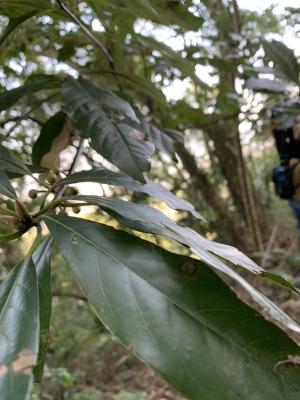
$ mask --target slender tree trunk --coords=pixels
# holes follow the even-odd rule
[[[254,186],[251,181],[251,176],[246,165],[241,145],[239,127],[239,117],[233,117],[232,119],[207,129],[207,133],[213,141],[215,146],[215,151],[219,159],[222,170],[225,177],[235,205],[238,212],[248,227],[255,248],[263,250],[263,243],[260,222],[256,207],[258,196],[255,192]],[[216,106],[224,115],[228,111],[227,107],[234,107],[238,110],[239,105],[232,100],[230,105],[226,98],[229,93],[235,93],[236,67],[234,58],[228,59],[228,55],[233,53],[235,49],[230,38],[230,32],[240,33],[242,24],[236,0],[231,0],[226,6],[222,0],[216,0],[215,5],[212,9],[212,16],[214,17],[219,36],[222,41],[220,48],[220,56],[225,58],[230,61],[233,67],[233,72],[224,71],[221,66],[219,73],[219,95]],[[223,46],[225,41],[228,46]]]
[[[206,173],[198,167],[195,159],[190,152],[181,145],[176,145],[176,151],[182,162],[184,167],[189,174],[191,179],[191,185],[193,186],[193,190],[199,191],[209,207],[213,210],[227,238],[227,242],[236,246],[243,250],[249,250],[249,241],[240,223],[228,209],[225,201],[219,194],[218,188],[213,186],[210,182]]]

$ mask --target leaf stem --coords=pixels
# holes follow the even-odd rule
[[[71,203],[62,198],[59,199],[55,200],[50,203],[45,207],[37,212],[37,213],[33,215],[33,219],[35,219],[45,214],[58,206],[70,207],[72,208],[78,206],[83,207],[81,206],[85,206],[94,205],[86,202]],[[76,201],[75,197],[74,200],[75,201]]]
[[[114,61],[111,55],[107,49],[97,38],[88,28],[79,18],[76,14],[74,14],[62,0],[57,0],[57,2],[62,10],[75,22],[92,41],[100,51],[105,57],[107,60],[112,71],[116,70]],[[118,86],[120,91],[123,92],[123,88],[121,84],[117,78],[116,77],[116,82]]]
[[[112,64],[113,66],[113,59],[105,47],[94,35],[87,27],[68,7],[63,1],[59,0],[57,0],[57,2],[62,10],[77,24],[79,25],[79,26],[83,31],[94,43],[106,58],[111,66]]]
[[[32,174],[32,178],[38,183],[39,183],[39,185],[47,189],[48,191],[50,188],[51,187],[39,179],[37,178],[33,175]]]
[[[19,238],[31,228],[27,227],[25,228],[22,229],[22,230],[7,234],[1,234],[0,237],[0,242],[5,242],[17,239]]]
[[[67,176],[73,173],[75,169],[79,159],[84,149],[84,139],[82,138],[81,137],[80,142],[70,168],[67,174]],[[54,198],[54,200],[58,199],[62,197],[66,189],[67,185],[65,185],[60,188],[60,189],[56,194]]]

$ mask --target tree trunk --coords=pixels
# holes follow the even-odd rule
[[[200,192],[207,204],[213,211],[224,233],[228,243],[236,246],[243,250],[249,250],[249,238],[245,235],[245,231],[239,222],[227,208],[225,200],[220,197],[218,189],[211,184],[205,172],[198,167],[195,159],[190,152],[181,145],[176,145],[176,151],[182,162],[184,167],[189,174],[191,179],[190,183],[193,187],[193,190],[196,190]]]
[[[214,143],[215,147],[215,152],[220,162],[221,168],[232,196],[233,201],[239,214],[249,229],[249,234],[256,249],[263,250],[263,243],[260,222],[256,208],[256,203],[259,198],[251,181],[251,176],[246,165],[241,146],[239,128],[239,119],[237,115],[230,120],[224,121],[206,129],[207,133]],[[228,100],[228,94],[235,94],[235,82],[237,73],[234,56],[231,60],[227,56],[235,52],[235,48],[230,37],[230,32],[240,33],[241,29],[241,20],[236,1],[232,0],[226,5],[220,0],[216,0],[211,12],[214,19],[221,43],[219,50],[220,52],[220,57],[225,59],[232,64],[233,70],[229,72],[220,67],[219,72],[219,95],[217,101],[216,107],[220,113],[224,115],[228,114],[228,108],[239,110],[238,102],[233,100]]]

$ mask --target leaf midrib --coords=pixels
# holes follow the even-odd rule
[[[97,104],[97,105],[100,109],[105,115],[107,119],[108,119],[110,123],[116,130],[119,134],[127,149],[138,171],[139,171],[142,175],[143,171],[141,171],[136,161],[134,154],[133,154],[128,142],[127,141],[121,130],[119,129],[118,125],[115,124],[110,121],[106,113],[99,105],[96,101],[94,97],[90,94],[88,90],[76,80],[72,81],[76,84],[86,93],[87,97],[89,97],[92,102]]]
[[[75,234],[91,245],[96,248],[110,258],[130,271],[139,278],[145,282],[155,290],[168,299],[168,301],[175,305],[182,310],[192,318],[197,320],[203,326],[214,333],[233,346],[237,348],[250,357],[261,363],[262,361],[260,358],[249,352],[245,349],[241,347],[236,343],[231,341],[228,337],[223,336],[219,331],[214,329],[209,325],[205,324],[204,322],[200,320],[192,313],[181,304],[179,304],[175,301],[170,298],[169,296],[158,289],[143,278],[125,264],[124,264],[119,260],[115,258],[100,247],[95,243],[85,236],[69,226],[57,220],[52,218],[52,217],[48,215],[43,218],[48,219],[62,226]]]

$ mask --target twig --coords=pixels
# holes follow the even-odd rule
[[[66,4],[64,4],[61,0],[57,0],[57,2],[62,10],[77,24],[78,24],[83,31],[94,43],[106,58],[112,67],[114,62],[113,59],[105,47],[93,34],[79,18],[68,8]]]
[[[231,0],[231,4],[233,9],[234,22],[235,28],[236,33],[240,34],[242,29],[242,22],[240,13],[239,8],[239,7],[236,0]]]
[[[273,229],[269,240],[264,253],[263,258],[262,256],[261,267],[263,268],[265,267],[268,259],[268,257],[270,254],[275,240],[277,235],[278,229],[278,225],[276,225]]]
[[[107,49],[97,38],[87,27],[67,6],[68,5],[64,4],[62,0],[57,0],[58,3],[62,10],[74,21],[93,42],[100,51],[106,58],[110,66],[110,67],[114,74],[116,70],[113,58]],[[123,92],[123,88],[117,76],[116,77],[116,82],[120,92]]]
[[[84,139],[82,138],[81,137],[79,145],[77,149],[76,153],[69,170],[67,174],[68,175],[72,174],[74,171],[76,167],[77,163],[79,159],[82,154],[84,147]],[[54,200],[60,199],[63,195],[66,189],[67,185],[63,185],[56,194],[54,198]]]

